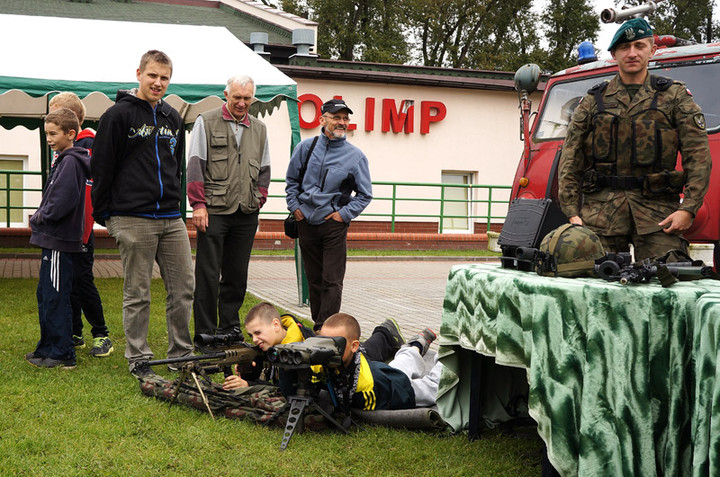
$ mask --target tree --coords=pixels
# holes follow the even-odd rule
[[[427,66],[447,66],[457,68],[486,68],[507,63],[502,59],[507,56],[516,58],[518,54],[527,55],[537,47],[538,38],[527,20],[534,18],[531,8],[532,0],[405,0],[404,3],[412,37],[420,54],[422,63]]]
[[[528,62],[537,62],[545,71],[556,71],[573,65],[577,56],[576,47],[584,40],[596,41],[599,28],[599,19],[589,0],[544,0],[545,10],[539,15],[532,10],[539,0],[261,0],[266,3],[318,22],[318,51],[321,56],[336,59],[392,63],[416,63],[428,66],[502,70],[511,71]],[[649,19],[659,34],[669,34],[702,42],[717,40],[720,28],[711,13],[716,0],[655,0],[659,10]],[[622,4],[634,5],[643,4],[646,0],[615,0],[615,5]]]
[[[564,68],[573,63],[574,50],[581,41],[596,38],[600,23],[587,0],[550,0],[545,12],[541,15],[533,13],[533,0],[405,0],[406,12],[424,65],[490,69],[513,70],[527,62],[538,62],[546,69],[556,70]],[[549,48],[541,48],[543,31]]]
[[[296,12],[306,10],[309,14],[308,18],[318,22],[318,51],[321,56],[337,59],[374,62],[403,63],[408,60],[408,47],[402,15],[401,1],[378,0],[284,0],[284,4]]]
[[[548,44],[547,63],[543,64],[543,68],[552,71],[558,71],[574,64],[577,58],[577,53],[576,49],[580,42],[585,40],[596,41],[599,28],[599,21],[588,0],[549,0],[547,14],[543,16],[544,31]]]

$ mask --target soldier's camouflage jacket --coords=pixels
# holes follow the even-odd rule
[[[649,75],[632,100],[617,75],[610,81],[593,87],[583,99],[573,114],[561,156],[559,172],[559,199],[563,212],[569,217],[580,215],[586,227],[603,236],[633,234],[633,219],[636,232],[642,235],[660,230],[658,223],[677,210],[686,210],[695,215],[702,204],[710,179],[711,159],[704,116],[683,83]],[[675,171],[678,149],[682,156],[682,171]],[[680,192],[684,192],[684,201],[680,204]]]

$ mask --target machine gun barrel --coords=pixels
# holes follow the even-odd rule
[[[190,363],[202,363],[207,362],[208,365],[223,366],[233,364],[245,364],[252,363],[257,357],[259,353],[257,348],[245,344],[245,345],[231,348],[224,350],[206,354],[189,356],[176,358],[171,358],[149,361],[148,364],[152,366],[159,365]]]
[[[684,262],[676,262],[678,263],[664,264],[667,268],[674,276],[681,277],[704,278],[712,278],[714,274],[713,267],[709,266],[695,266],[687,264]]]
[[[653,13],[657,8],[657,4],[664,0],[648,1],[646,4],[634,7],[625,8],[618,11],[612,8],[604,9],[601,13],[601,19],[603,23],[622,23],[628,19],[640,16],[644,16]]]

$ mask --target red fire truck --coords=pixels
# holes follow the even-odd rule
[[[521,96],[522,123],[525,148],[514,178],[511,200],[518,198],[539,199],[548,198],[557,204],[558,172],[560,155],[570,118],[580,100],[592,86],[613,77],[618,70],[614,59],[587,62],[556,73],[550,76],[537,111],[532,114],[529,96],[536,88],[540,77],[540,69],[534,65],[524,65],[516,75],[516,85]],[[714,243],[714,264],[720,264],[720,166],[720,96],[716,87],[720,81],[720,43],[706,44],[694,44],[668,36],[656,36],[655,40],[659,47],[649,64],[650,73],[675,79],[685,83],[696,101],[702,108],[705,116],[713,164],[709,190],[691,228],[684,236],[691,242]],[[628,10],[622,10],[617,14],[611,10],[603,11],[603,19],[622,20],[643,12],[641,6]]]

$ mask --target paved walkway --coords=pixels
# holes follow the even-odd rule
[[[356,317],[360,323],[364,338],[369,336],[375,325],[387,317],[393,317],[398,321],[406,339],[426,326],[438,331],[440,327],[445,285],[450,268],[454,265],[467,262],[464,258],[442,259],[379,259],[374,257],[365,259],[354,258],[348,261],[344,287],[342,310]],[[298,294],[293,260],[254,256],[250,263],[248,291],[259,297],[300,316],[310,318],[309,306],[298,306]],[[39,254],[37,258],[0,258],[0,278],[37,278],[40,264]],[[97,278],[122,277],[120,260],[97,258],[94,270]],[[154,277],[159,278],[159,273],[155,265]]]

